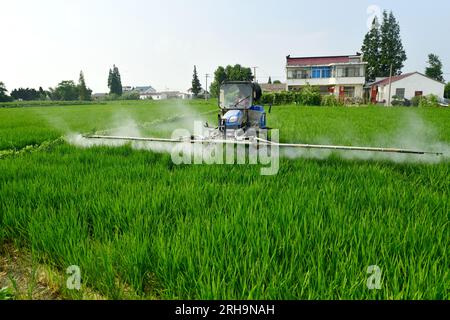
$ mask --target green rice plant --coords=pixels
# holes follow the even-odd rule
[[[334,152],[321,159],[298,157],[294,159],[281,158],[278,175],[261,177],[258,165],[174,165],[169,155],[134,149],[130,146],[81,148],[63,142],[50,148],[0,160],[0,231],[4,240],[14,240],[16,245],[30,248],[37,262],[49,265],[64,274],[68,266],[77,265],[81,269],[82,289],[88,287],[111,299],[119,299],[127,297],[177,299],[448,299],[448,219],[450,191],[448,161],[432,163],[379,160],[346,159],[343,153]],[[267,116],[271,127],[279,128],[282,141],[316,143],[327,141],[331,143],[376,146],[381,139],[388,146],[395,146],[398,128],[407,125],[409,116],[420,117],[435,129],[419,133],[426,140],[435,138],[444,144],[450,142],[449,113],[445,109],[321,108],[278,106]],[[169,105],[151,102],[128,105],[117,104],[53,110],[47,108],[23,113],[23,109],[0,110],[0,120],[13,119],[23,137],[14,137],[14,127],[0,121],[0,127],[14,146],[20,146],[35,138],[34,115],[59,116],[74,130],[82,132],[95,125],[100,129],[107,129],[107,120],[118,108],[125,109],[141,124],[173,117],[180,109],[165,110]],[[378,265],[382,271],[381,290],[368,290],[367,285],[367,267]],[[63,134],[64,130],[43,124],[39,143]],[[149,134],[165,132],[182,124],[182,119],[175,119],[168,128],[163,125],[143,127]],[[215,111],[215,104],[196,101],[190,106],[200,113]],[[212,113],[205,116],[209,119],[216,117]],[[7,145],[2,135],[1,145]]]

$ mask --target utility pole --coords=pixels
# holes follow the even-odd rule
[[[391,64],[390,68],[389,85],[389,91],[388,102],[387,106],[391,106],[391,98],[392,82],[392,77],[393,69],[393,65]]]
[[[253,74],[254,72],[254,78],[255,82],[259,82],[257,80],[256,73],[256,69],[259,67],[255,66],[253,67],[252,67],[254,71]]]
[[[205,74],[206,83],[205,96],[205,100],[208,100],[208,79],[210,76],[209,74]]]

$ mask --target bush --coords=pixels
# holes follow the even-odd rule
[[[337,99],[335,95],[327,95],[322,97],[321,104],[323,106],[328,106],[332,107],[337,106],[341,106],[343,105],[342,102]]]
[[[320,93],[318,88],[313,86],[307,85],[300,92],[299,101],[297,101],[298,104],[306,106],[320,106],[322,97]]]
[[[419,102],[419,107],[439,107],[439,100],[437,96],[435,95],[430,94],[430,95],[420,97]]]
[[[264,104],[272,104],[273,106],[274,102],[274,94],[272,93],[264,93],[261,98],[261,103]]]
[[[305,87],[302,91],[298,92],[290,91],[288,92],[286,91],[274,93],[264,93],[261,99],[261,103],[266,104],[279,105],[288,104],[292,104],[294,103],[298,105],[309,106],[320,106],[322,98],[319,91],[315,88],[309,87]]]
[[[130,92],[126,92],[121,96],[121,100],[140,100],[140,96],[139,92],[135,91],[128,91]]]
[[[418,107],[420,104],[420,102],[422,98],[422,96],[417,96],[413,97],[410,101],[411,105],[415,107]]]

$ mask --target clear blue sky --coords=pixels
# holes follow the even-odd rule
[[[449,0],[423,1],[386,1],[370,0],[320,1],[280,0],[276,1],[238,0],[219,1],[145,0],[39,0],[2,0],[0,4],[0,27],[1,33],[0,78],[10,90],[17,87],[55,86],[60,80],[77,80],[80,69],[84,71],[87,83],[95,92],[107,92],[107,70],[115,63],[121,71],[123,85],[153,85],[157,90],[173,89],[185,91],[189,88],[194,64],[196,64],[203,84],[205,72],[212,74],[217,66],[238,63],[248,66],[258,66],[257,74],[260,82],[265,81],[270,74],[273,80],[285,78],[285,56],[289,54],[298,56],[351,54],[360,50],[370,17],[369,6],[374,5],[382,9],[392,10],[400,22],[402,39],[408,56],[404,71],[424,71],[428,53],[432,52],[438,54],[444,64],[445,78],[450,81],[450,45],[449,39],[450,4]]]

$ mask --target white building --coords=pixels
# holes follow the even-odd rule
[[[177,91],[165,91],[161,92],[151,92],[141,93],[140,95],[140,99],[142,100],[149,99],[156,100],[177,99],[189,99],[190,95],[186,93],[184,93]]]
[[[319,86],[321,94],[333,94],[341,98],[349,97],[354,98],[354,97],[363,98],[364,90],[366,65],[368,64],[362,61],[362,57],[359,53],[355,55],[343,56],[309,57],[295,57],[287,56],[286,70],[287,78],[286,89],[289,91],[294,90],[299,90],[308,84],[312,86]]]
[[[153,92],[155,93],[141,93],[140,95],[140,99],[143,100],[149,99],[154,100],[164,100],[168,99],[168,98],[167,94],[163,93]]]
[[[399,99],[410,99],[416,96],[424,96],[432,94],[437,96],[443,99],[445,84],[430,78],[418,72],[413,72],[411,73],[407,73],[397,76],[379,79],[374,83],[370,84],[370,97],[372,103],[387,103],[389,99],[389,85],[391,82],[391,102],[394,95]]]

